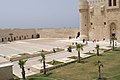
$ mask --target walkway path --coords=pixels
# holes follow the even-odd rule
[[[74,50],[71,52],[63,51],[59,52],[46,55],[46,62],[48,62],[54,60],[60,59],[68,57],[77,55],[77,53],[76,49],[72,49]],[[81,58],[82,56],[83,58],[87,55],[83,53],[85,53],[91,51],[96,49],[93,47],[97,46],[95,45],[98,44],[102,47],[103,46],[108,46],[109,44],[109,42],[100,42],[98,43],[88,42],[88,45],[84,46],[84,50],[82,51],[81,52]],[[26,72],[28,75],[35,74],[35,73],[30,70],[28,71],[27,69],[31,67],[33,65],[40,64],[40,61],[41,57],[36,57],[32,58],[28,59],[28,60],[25,66],[26,70]],[[22,69],[20,69],[17,61],[12,63],[14,64],[13,68],[14,74],[18,76],[21,76],[21,72],[20,74],[21,70]]]

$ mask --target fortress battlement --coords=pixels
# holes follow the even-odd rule
[[[93,5],[100,4],[105,2],[105,0],[91,0],[93,1],[88,1],[89,5]]]

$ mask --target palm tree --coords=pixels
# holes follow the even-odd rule
[[[13,36],[12,38],[13,33],[9,33],[10,37],[11,37],[11,41],[13,41]]]
[[[83,45],[82,44],[78,44],[76,45],[76,49],[78,52],[78,58],[77,62],[80,63],[81,59],[80,61],[80,50],[83,50]]]
[[[99,56],[99,45],[97,44],[95,48],[96,48],[97,52],[97,56]]]
[[[22,70],[21,74],[22,72],[22,76],[23,80],[26,80],[25,75],[25,71],[24,66],[27,60],[19,60],[18,65],[19,63],[19,65]]]
[[[41,53],[41,57],[42,57],[41,61],[43,62],[43,73],[46,74],[46,70],[45,59],[45,54],[43,53]]]
[[[102,65],[101,61],[98,61],[98,80],[101,80],[101,67],[103,67],[103,63]]]

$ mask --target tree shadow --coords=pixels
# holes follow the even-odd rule
[[[84,64],[89,62],[87,61],[81,61],[80,63]]]
[[[53,74],[54,73],[49,72],[46,74],[42,74],[43,77],[47,77]]]
[[[99,80],[109,80],[107,78],[103,77],[100,79]],[[96,77],[95,79],[92,80],[98,80]]]
[[[100,56],[103,56],[103,54],[99,54],[99,56],[97,55],[97,54],[95,55],[99,57]]]

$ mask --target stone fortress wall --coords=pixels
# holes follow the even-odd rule
[[[81,31],[80,30],[79,28],[51,28],[47,29],[38,29],[37,33],[41,34],[41,36],[40,34],[41,38],[68,38],[70,36],[74,38],[75,36],[76,38],[77,33]]]
[[[120,41],[120,25],[119,27],[120,23],[120,0],[90,0],[89,2],[86,0],[79,0],[79,7],[80,17],[81,35],[82,38],[86,38],[86,39],[91,40],[95,39],[100,40],[107,39],[105,40],[110,40],[111,37],[113,33],[115,34],[118,41]],[[87,38],[85,37],[87,36]]]
[[[33,37],[34,39],[35,35],[35,30],[33,29],[0,29],[0,42],[12,41],[17,40],[29,39]]]
[[[79,28],[45,28],[47,29],[43,28],[38,28],[40,29],[0,29],[0,42],[14,41],[19,40],[29,39],[36,38],[68,38],[69,36],[74,37],[76,36],[79,31]]]

